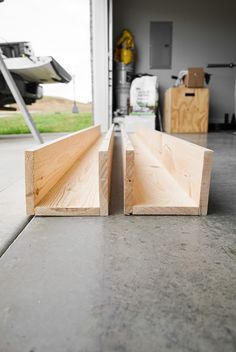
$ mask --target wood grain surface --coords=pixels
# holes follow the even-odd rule
[[[111,182],[112,160],[113,156],[114,134],[114,125],[112,125],[105,137],[99,149],[99,191],[100,211],[100,215],[105,216],[109,215],[110,192]]]
[[[113,126],[110,130],[107,135],[102,136],[99,125],[56,140],[50,143],[25,152],[26,176],[26,195],[27,213],[31,215],[65,216],[86,215],[106,215],[101,209],[101,185],[105,182],[108,189],[105,198],[102,199],[102,205],[104,209],[105,205],[108,213],[110,173],[112,160],[113,138]],[[100,173],[99,172],[100,168],[106,170],[102,177],[102,182],[99,181]]]
[[[209,88],[195,88],[175,87],[167,90],[165,94],[164,111],[164,128],[167,133],[207,133],[208,131],[209,100]]]
[[[122,146],[122,150],[123,170],[123,183],[124,205],[124,214],[128,215],[132,213],[133,209],[134,199],[134,166],[135,168],[134,159],[134,149],[132,144],[124,128],[121,129]]]
[[[206,215],[207,211],[212,161],[212,151],[172,136],[160,132],[142,128],[133,134],[129,134],[129,138],[133,148],[134,153],[133,168],[133,178],[132,187],[133,203],[128,203],[129,209],[129,213],[142,215],[143,214],[196,215]],[[123,138],[123,149],[125,151],[124,145],[128,143]],[[123,151],[123,161],[127,160]],[[127,166],[123,169],[126,173]],[[124,174],[124,182],[126,177]]]

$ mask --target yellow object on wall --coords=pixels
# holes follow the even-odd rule
[[[134,60],[134,48],[135,48],[134,44],[134,40],[133,36],[129,30],[124,29],[121,35],[116,44],[116,46],[114,56],[114,60],[117,62],[121,62],[125,64],[129,64],[133,62]]]

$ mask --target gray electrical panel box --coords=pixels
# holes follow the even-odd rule
[[[171,69],[172,61],[172,40],[173,26],[173,22],[150,22],[150,69]]]

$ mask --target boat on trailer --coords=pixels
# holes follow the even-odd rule
[[[52,56],[41,56],[39,57],[35,56],[30,43],[28,42],[12,42],[10,43],[0,43],[0,48],[1,54],[8,69],[11,73],[26,104],[31,104],[43,97],[43,90],[41,84],[62,83],[67,83],[71,81],[72,77]],[[5,105],[15,103],[14,99],[2,75],[0,73],[0,109],[5,107]]]

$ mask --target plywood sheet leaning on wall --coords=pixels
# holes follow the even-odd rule
[[[161,132],[151,130],[143,128],[129,135],[123,130],[122,135],[123,161],[124,199],[124,214],[149,215],[206,215],[208,207],[208,200],[211,174],[213,151]]]
[[[27,214],[31,215],[62,216],[108,215],[109,209],[110,186],[114,131],[113,125],[106,135],[102,135],[100,126],[95,126],[69,135],[25,152],[25,171],[26,193],[26,202]]]

